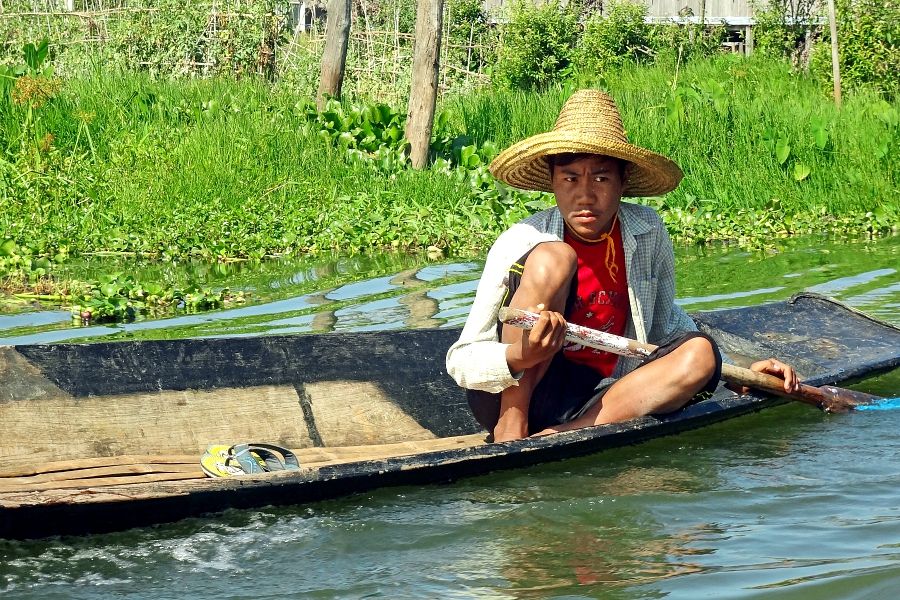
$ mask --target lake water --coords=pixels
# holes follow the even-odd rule
[[[891,599],[900,597],[900,410],[829,415],[795,403],[680,435],[572,460],[463,480],[447,485],[387,489],[323,503],[224,514],[116,534],[26,542],[0,542],[0,596],[11,598],[622,598],[804,598]],[[0,344],[82,340],[266,334],[317,331],[456,326],[464,322],[481,267],[480,260],[433,263],[422,257],[382,256],[244,265],[138,265],[100,261],[69,267],[82,278],[112,269],[251,291],[252,302],[241,308],[112,326],[74,327],[67,312],[8,306],[0,316]],[[792,240],[776,254],[753,254],[725,248],[677,249],[678,300],[689,312],[782,300],[801,290],[819,291],[900,326],[900,236],[872,241],[837,243],[820,238]],[[856,389],[900,397],[900,371],[862,381]]]

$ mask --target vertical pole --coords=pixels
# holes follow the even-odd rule
[[[410,158],[413,168],[421,169],[426,166],[433,124],[439,77],[439,62],[443,9],[443,0],[420,0],[417,4],[417,15],[411,88],[408,117],[406,127],[406,136],[411,146]]]
[[[753,29],[753,25],[747,25],[745,29],[745,52],[746,56],[751,56],[753,52],[754,46]]]
[[[330,0],[327,6],[326,43],[322,61],[320,83],[316,100],[318,109],[323,110],[326,102],[325,95],[340,97],[343,82],[351,21],[351,0]]]
[[[834,97],[837,109],[841,109],[841,87],[839,61],[838,43],[836,23],[836,18],[834,0],[828,0],[829,19],[830,25],[832,52],[832,66],[834,86]]]

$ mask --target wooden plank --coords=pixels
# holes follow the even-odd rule
[[[81,489],[90,489],[94,488],[168,481],[180,481],[194,479],[203,479],[207,476],[201,470],[199,475],[192,473],[154,473],[131,476],[111,477],[78,480],[58,481],[39,483],[24,483],[20,485],[14,485],[3,483],[0,492],[5,493],[26,492],[52,490]]]
[[[463,436],[459,436],[412,442],[402,442],[389,444],[330,448],[313,448],[302,450],[296,452],[301,466],[318,467],[326,464],[330,465],[413,455],[428,452],[474,447],[486,444],[486,433]]]
[[[0,403],[0,421],[3,431],[0,441],[0,463],[10,468],[28,468],[36,463],[128,455],[194,454],[199,458],[210,444],[230,444],[247,441],[265,441],[293,448],[310,447],[312,443],[295,388],[287,385],[203,390],[163,391],[82,398],[43,398]]]
[[[163,465],[139,464],[111,466],[41,474],[27,477],[0,478],[0,492],[5,491],[10,487],[14,488],[26,485],[41,483],[70,481],[106,477],[119,477],[155,473],[189,473],[199,477],[207,476],[200,467],[198,461],[193,464],[173,464]]]
[[[116,466],[121,465],[148,464],[199,464],[199,458],[195,455],[178,455],[156,456],[125,455],[127,456],[104,457],[63,461],[57,461],[31,466],[8,468],[0,470],[0,478],[29,476],[47,473]]]
[[[328,381],[302,386],[310,403],[316,428],[325,447],[391,444],[404,441],[434,439],[435,435],[420,425],[399,407],[375,383],[355,381]]]

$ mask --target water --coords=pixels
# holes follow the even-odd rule
[[[387,489],[323,503],[252,511],[231,511],[219,516],[115,534],[21,543],[0,541],[0,596],[12,598],[612,598],[806,598],[891,599],[900,596],[900,451],[896,442],[900,410],[828,415],[795,403],[684,434],[578,459],[473,478],[446,485]],[[66,313],[15,310],[0,317],[0,343],[65,339],[103,339],[200,335],[251,335],[288,332],[458,325],[464,320],[481,264],[477,261],[438,265],[416,257],[359,257],[332,263],[282,263],[265,266],[264,272],[240,267],[217,275],[204,265],[172,266],[204,283],[226,282],[234,289],[252,289],[259,300],[239,309],[110,327],[73,328]],[[802,289],[817,289],[900,326],[900,237],[885,240],[839,244],[805,239],[769,257],[722,249],[678,249],[679,301],[689,310],[712,309],[783,299]],[[854,388],[881,395],[900,396],[900,371],[872,377]]]

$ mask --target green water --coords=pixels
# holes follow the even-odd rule
[[[892,599],[900,596],[900,410],[831,416],[802,405],[787,405],[685,434],[578,459],[479,477],[440,486],[393,488],[323,503],[226,514],[118,534],[20,543],[0,541],[0,596],[12,598],[618,598],[805,598]],[[206,283],[251,290],[256,299],[244,308],[108,327],[73,327],[66,312],[19,310],[0,316],[0,343],[88,339],[177,337],[187,335],[235,335],[401,327],[454,326],[463,323],[481,266],[479,260],[433,263],[422,257],[385,256],[219,269],[205,265],[121,265],[135,272],[156,267]],[[724,249],[678,249],[679,299],[689,311],[778,301],[806,288],[827,294],[900,325],[900,237],[840,244],[818,239],[804,239],[771,256]],[[862,381],[857,388],[887,396],[900,396],[900,371]],[[82,272],[110,265],[78,265]]]

